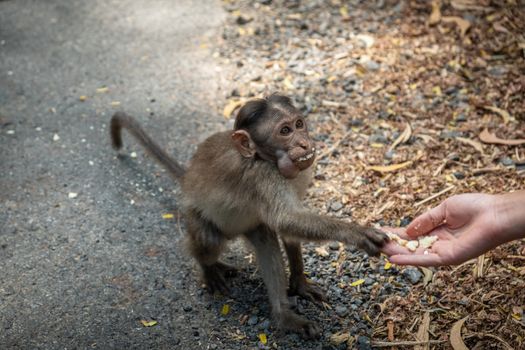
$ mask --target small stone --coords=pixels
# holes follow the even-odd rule
[[[467,121],[467,117],[463,114],[459,114],[455,119],[456,122],[465,122]]]
[[[73,199],[77,197],[78,195],[78,193],[71,192],[69,193],[68,194],[68,198]]]
[[[131,152],[130,157],[132,158],[136,158],[137,157],[137,153],[135,152]]]
[[[346,317],[344,316],[348,315],[349,310],[348,309],[346,306],[344,306],[338,305],[340,306],[336,306],[335,309],[336,313],[341,317]]]
[[[339,242],[330,242],[329,245],[328,245],[331,250],[339,250],[340,244],[339,246]]]
[[[461,132],[459,131],[453,130],[449,130],[447,131],[442,131],[440,135],[440,139],[453,139],[457,137],[461,137],[463,136]]]
[[[371,350],[372,348],[370,342],[370,338],[360,335],[357,339],[357,349],[360,350]]]
[[[184,305],[183,307],[183,311],[188,312],[192,311],[192,306],[190,305]]]
[[[248,23],[252,21],[253,19],[254,18],[244,16],[240,15],[242,16],[237,17],[236,22],[239,25],[243,25]]]
[[[5,132],[9,135],[11,135],[15,134],[15,130],[7,130],[7,132]]]
[[[387,144],[388,142],[388,140],[384,135],[376,133],[369,136],[369,143],[371,144],[376,143],[380,143]]]
[[[411,221],[412,220],[408,217],[403,217],[400,222],[400,226],[403,227],[405,227],[409,225]]]
[[[60,140],[60,138],[58,134],[54,134],[53,137],[53,141],[55,141],[55,142],[59,140]]]
[[[248,320],[247,323],[252,326],[256,325],[258,322],[258,317],[256,315],[252,315]]]
[[[259,329],[267,330],[269,329],[271,324],[270,320],[266,319],[260,323],[258,327],[259,327]]]
[[[461,172],[454,172],[453,175],[457,180],[461,180],[465,178],[465,174]]]
[[[394,156],[395,152],[392,150],[390,150],[386,152],[385,151],[384,158],[388,160],[392,160],[392,159]]]
[[[505,157],[500,159],[500,163],[505,166],[510,166],[514,165],[514,161],[510,158],[509,157]]]
[[[419,282],[422,277],[422,273],[416,268],[408,268],[404,270],[402,274],[406,278],[413,284],[415,284]]]
[[[330,210],[336,212],[342,209],[343,208],[343,204],[342,203],[338,201],[333,201],[330,206]]]
[[[371,278],[367,277],[366,279],[365,277],[365,281],[364,284],[367,285],[372,285],[375,281]]]

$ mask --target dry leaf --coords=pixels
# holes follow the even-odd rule
[[[243,101],[241,100],[230,100],[224,108],[223,111],[223,116],[228,119],[229,119],[234,111],[243,104]]]
[[[329,256],[329,252],[327,251],[326,246],[320,246],[315,248],[316,253],[320,256],[325,257]]]
[[[467,144],[471,146],[481,153],[484,153],[482,144],[476,141],[466,138],[460,137],[456,137],[456,141],[457,140],[465,144]]]
[[[441,20],[441,10],[440,12],[441,4],[441,0],[433,0],[432,3],[432,11],[429,18],[428,23],[431,26],[436,24],[440,22]]]
[[[410,138],[412,134],[412,129],[409,123],[407,123],[407,125],[405,129],[398,137],[391,146],[390,145],[389,151],[391,151],[398,145],[407,142]]]
[[[174,215],[170,213],[166,213],[168,214],[162,214],[162,217],[165,219],[173,219],[174,217]]]
[[[221,315],[225,316],[229,313],[230,309],[230,306],[228,304],[224,304],[221,310]]]
[[[525,139],[514,139],[512,140],[502,139],[496,136],[496,135],[489,132],[488,129],[484,129],[480,134],[479,137],[482,142],[490,144],[494,144],[513,145],[518,145],[525,144]]]
[[[350,285],[353,287],[358,286],[364,283],[365,281],[364,279],[360,279],[358,280],[357,280],[351,283]]]
[[[385,263],[384,268],[384,270],[388,270],[392,267],[392,263],[387,260]]]
[[[387,338],[389,341],[393,341],[394,339],[394,323],[392,320],[388,320],[387,323]]]
[[[416,337],[417,340],[423,342],[428,342],[425,344],[419,345],[414,347],[414,350],[429,350],[429,343],[428,345],[429,337],[430,313],[427,310],[424,315],[418,330]]]
[[[330,338],[330,343],[333,345],[337,346],[345,342],[347,342],[350,337],[350,336],[349,332],[340,332],[333,334]]]
[[[158,322],[154,320],[150,321],[143,320],[139,321],[142,323],[144,327],[151,327],[157,324]]]
[[[429,284],[432,281],[433,277],[433,271],[425,267],[420,267],[419,269],[423,272],[424,276],[423,281],[423,286],[425,286]]]
[[[514,119],[513,118],[507,111],[506,111],[495,106],[483,106],[484,109],[489,110],[500,115],[502,117],[505,124]]]
[[[268,344],[267,343],[267,337],[265,333],[261,333],[258,335],[260,342],[264,345]]]
[[[101,88],[97,88],[96,91],[98,93],[105,93],[109,91],[109,88],[107,87],[103,87]]]
[[[455,322],[451,329],[450,334],[450,338],[451,346],[452,346],[454,350],[468,350],[463,341],[461,335],[461,330],[464,323],[468,317],[468,316],[456,322]]]
[[[448,17],[443,17],[441,18],[442,22],[450,23],[451,22],[456,23],[460,29],[460,34],[462,38],[466,35],[467,32],[471,25],[472,24],[468,21],[460,17],[452,16],[446,16]]]
[[[83,102],[87,100],[87,96],[83,95],[82,94],[79,98],[79,100]]]
[[[387,166],[370,166],[366,168],[368,169],[383,173],[384,172],[392,172],[401,169],[410,165],[414,162],[412,161],[407,161],[402,163],[389,165]]]

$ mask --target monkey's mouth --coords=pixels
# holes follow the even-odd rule
[[[312,152],[308,154],[297,159],[296,158],[296,162],[302,162],[307,161],[313,157],[314,157],[315,153],[316,152]]]
[[[293,161],[296,166],[301,170],[303,170],[307,168],[312,165],[315,155],[315,148],[312,148],[310,152],[298,158],[297,158]]]

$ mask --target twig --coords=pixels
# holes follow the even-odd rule
[[[431,344],[440,344],[448,342],[445,340],[429,340],[427,341],[407,341],[387,342],[379,341],[370,343],[372,346],[379,347],[401,346],[411,346]]]
[[[511,350],[515,349],[511,346],[505,341],[499,337],[498,336],[486,333],[478,332],[476,332],[471,334],[465,335],[465,338],[477,337],[480,338],[486,337],[495,339],[501,342],[507,349]]]
[[[450,186],[439,192],[416,203],[415,202],[415,207],[419,206],[445,193],[451,190],[456,187],[453,185]]]
[[[507,256],[506,257],[506,258],[521,259],[525,260],[525,256],[515,255],[509,255]]]

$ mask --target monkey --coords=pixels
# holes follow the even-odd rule
[[[388,239],[384,233],[376,229],[311,212],[301,202],[312,179],[316,149],[314,141],[310,137],[305,119],[289,97],[278,94],[273,94],[264,98],[253,99],[245,103],[238,112],[232,130],[215,133],[199,144],[187,167],[182,166],[155,143],[132,117],[122,112],[115,113],[111,120],[110,129],[112,144],[116,150],[122,147],[122,128],[127,129],[152,156],[164,166],[181,185],[181,204],[187,232],[186,237],[189,251],[200,267],[205,285],[210,292],[230,293],[225,278],[233,272],[234,268],[220,261],[220,254],[230,240],[239,237],[245,238],[255,250],[256,259],[266,287],[273,318],[279,329],[300,333],[305,338],[317,338],[321,331],[317,324],[297,314],[291,309],[287,295],[287,280],[281,250],[280,239],[288,258],[290,274],[288,282],[288,294],[300,296],[313,301],[327,300],[318,286],[306,280],[301,250],[301,242],[334,240],[363,249],[370,255],[377,255]]]

